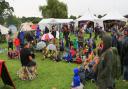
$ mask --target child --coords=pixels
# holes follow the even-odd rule
[[[20,40],[17,38],[14,39],[14,44],[16,48],[16,49],[19,53],[20,49]]]
[[[77,64],[81,64],[82,62],[82,60],[79,54],[77,54],[76,57],[76,62]]]
[[[80,78],[78,74],[79,71],[78,68],[75,68],[74,71],[74,75],[72,84],[72,88],[70,89],[83,89],[83,86],[80,80]]]
[[[72,62],[73,60],[72,61],[72,56],[70,52],[68,51],[67,53],[65,50],[63,57],[64,60],[68,62]]]
[[[72,57],[76,57],[76,51],[73,47],[72,45],[70,51],[70,52],[72,56]]]

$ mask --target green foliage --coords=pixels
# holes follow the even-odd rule
[[[68,18],[70,19],[74,19],[74,21],[77,17],[72,15]]]
[[[68,16],[67,5],[65,3],[61,2],[60,2],[57,0],[47,0],[47,5],[41,6],[40,5],[39,9],[41,12],[44,18],[67,18]]]
[[[36,24],[40,21],[41,21],[42,18],[36,17],[22,17],[21,20],[22,23],[27,22],[31,22],[35,24]]]
[[[9,3],[4,0],[2,0],[0,3],[0,21],[1,19],[0,24],[4,24],[4,18],[7,18],[10,14],[11,16],[13,11],[14,11],[13,7],[10,7]]]
[[[15,16],[11,15],[7,17],[9,18],[6,19],[6,23],[8,26],[11,25],[16,25],[14,26],[19,27],[21,23],[20,19]]]

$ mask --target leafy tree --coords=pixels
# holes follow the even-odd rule
[[[39,6],[39,10],[40,10],[44,18],[67,18],[68,16],[67,5],[65,3],[61,2],[60,2],[57,0],[47,0],[47,5],[41,6]]]
[[[74,21],[77,17],[72,15],[68,18],[70,19],[74,19]]]
[[[14,26],[19,27],[21,23],[20,19],[15,16],[11,15],[7,17],[9,18],[6,19],[6,23],[8,26],[11,25],[16,25]]]
[[[4,24],[4,18],[7,18],[10,14],[11,16],[13,11],[14,11],[13,7],[10,7],[9,3],[4,0],[0,1],[0,20],[3,20],[1,21],[0,22],[0,24]]]
[[[31,22],[35,24],[39,23],[39,20],[40,22],[42,18],[36,17],[23,17],[21,18],[20,18],[22,23],[27,22]]]

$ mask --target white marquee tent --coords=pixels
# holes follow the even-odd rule
[[[20,27],[20,31],[32,31],[31,25],[32,27],[33,23],[29,22],[25,22],[27,23],[22,23]]]
[[[86,13],[81,17],[75,20],[78,21],[84,21],[88,20],[89,21],[93,21],[93,23],[96,19],[97,20],[99,19],[92,14],[90,14],[92,13],[88,11],[87,13]]]
[[[8,27],[9,29],[12,33],[16,33],[17,31],[17,27],[15,25],[11,25]]]
[[[120,14],[120,13],[112,11],[113,12],[110,12],[105,16],[102,18],[100,19],[104,21],[109,20],[114,20],[127,21],[127,19]]]
[[[0,26],[0,30],[1,34],[8,34],[9,30],[9,29],[1,25]]]
[[[44,29],[46,25],[49,29],[51,24],[56,24],[56,25],[60,24],[73,22],[73,19],[57,19],[53,18],[50,18],[46,19],[42,19],[38,24],[41,30],[45,30]]]

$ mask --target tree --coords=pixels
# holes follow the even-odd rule
[[[32,22],[34,24],[40,23],[38,22],[41,21],[42,18],[36,17],[23,17],[21,18],[20,18],[22,23],[27,22]]]
[[[9,26],[10,25],[16,25],[14,26],[19,27],[21,23],[20,19],[15,16],[11,15],[9,16],[7,16],[9,17],[5,20],[7,25]]]
[[[71,19],[75,20],[77,17],[72,15],[68,18]]]
[[[11,16],[13,11],[14,11],[13,7],[10,7],[9,3],[4,0],[0,1],[0,20],[3,20],[1,21],[0,22],[0,24],[4,24],[4,18],[7,18],[10,14]]]
[[[61,2],[60,2],[57,0],[47,0],[47,5],[41,6],[39,6],[39,10],[41,11],[43,17],[46,18],[67,18],[68,16],[67,5],[65,3]]]

